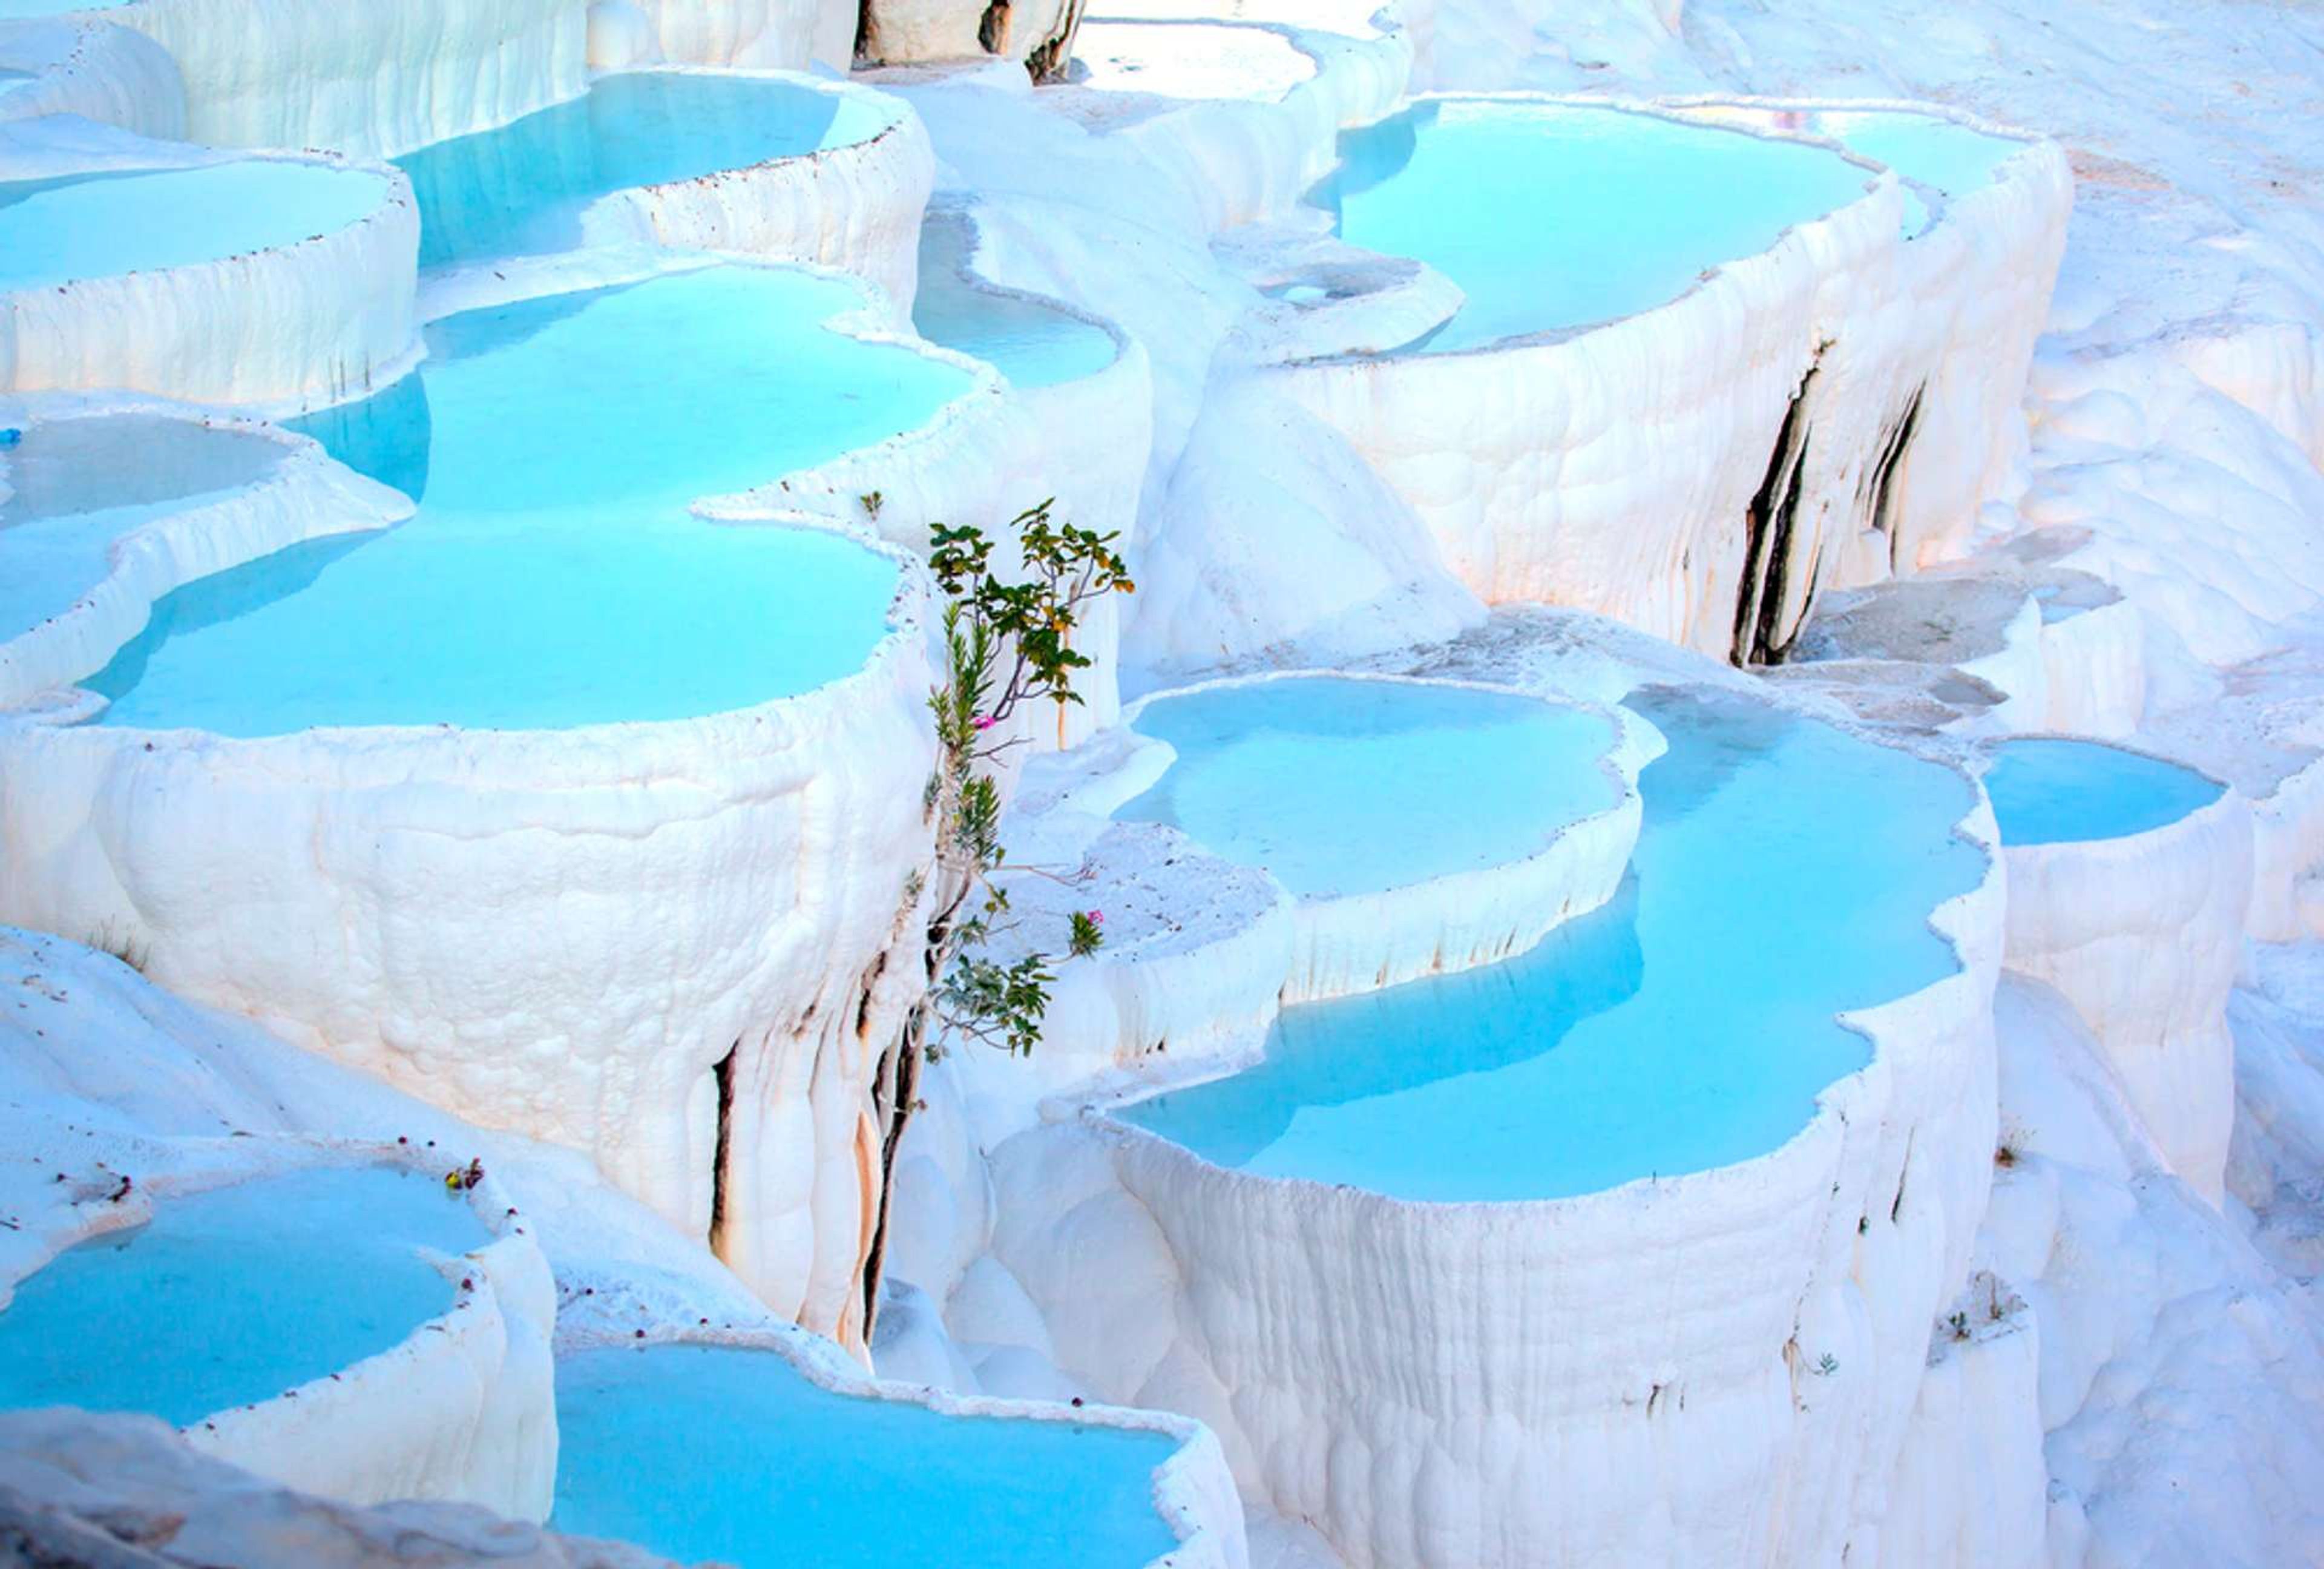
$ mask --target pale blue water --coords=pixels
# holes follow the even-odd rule
[[[1013,385],[1030,388],[1056,385],[1094,374],[1113,363],[1118,352],[1114,339],[1101,328],[1068,312],[1026,299],[978,290],[960,275],[970,249],[970,235],[961,220],[932,216],[922,228],[918,262],[918,286],[913,311],[914,328],[926,339],[992,365]]]
[[[102,723],[258,736],[329,725],[430,725],[545,729],[727,712],[805,691],[857,670],[885,631],[897,574],[890,561],[833,533],[695,521],[685,510],[693,498],[740,490],[922,424],[971,384],[966,374],[893,346],[857,343],[816,325],[861,298],[845,283],[777,269],[724,267],[452,317],[428,328],[429,357],[416,376],[366,403],[300,422],[346,461],[420,498],[419,518],[392,531],[295,546],[165,598],[147,632],[86,684],[114,700]]]
[[[2024,845],[2108,839],[2146,832],[2178,821],[2220,798],[2224,788],[2190,769],[2098,743],[2067,739],[2022,738],[1995,743],[1985,781],[2004,844]]]
[[[564,1532],[627,1540],[683,1563],[715,1560],[750,1569],[1136,1569],[1177,1545],[1153,1505],[1153,1472],[1177,1447],[1166,1435],[1061,1423],[942,1417],[918,1406],[840,1396],[809,1382],[776,1352],[720,1347],[668,1345],[591,1351],[560,1359],[557,1374],[561,1449],[552,1525]]]
[[[0,184],[0,290],[14,290],[202,263],[290,245],[348,227],[380,207],[387,189],[384,179],[368,171],[291,162],[249,160],[192,169],[129,174],[103,174]]]
[[[129,4],[132,0],[0,0],[0,21],[52,16],[84,11],[109,10]]]
[[[1567,825],[1615,805],[1619,796],[1600,765],[1615,741],[1611,723],[1598,715],[1508,694],[1448,687],[1327,678],[1301,678],[1218,688],[1148,703],[1133,727],[1176,748],[1178,759],[1154,786],[1113,814],[1120,819],[1172,824],[1226,859],[1268,870],[1298,895],[1368,893],[1523,859],[1545,848]]]
[[[698,73],[648,71],[601,77],[583,97],[535,113],[504,126],[438,143],[397,161],[411,179],[422,222],[421,265],[437,267],[509,255],[561,251],[579,243],[579,212],[589,201],[614,191],[688,180],[870,140],[890,123],[869,103],[788,80]]]
[[[1612,109],[1536,103],[1454,99],[1431,102],[1340,138],[1342,164],[1311,197],[1333,214],[1342,237],[1370,251],[1420,259],[1445,273],[1468,294],[1463,309],[1423,343],[1434,352],[1467,348],[1517,336],[1605,322],[1665,303],[1686,291],[1708,267],[1765,252],[1788,226],[1823,216],[1860,196],[1869,176],[1827,150]]]
[[[1814,111],[1812,125],[1821,134],[1839,140],[1855,152],[1895,170],[1899,175],[1933,189],[1950,199],[1964,196],[1989,182],[2001,163],[2025,145],[2020,142],[1992,136],[1940,116],[1901,111]],[[1931,216],[1927,205],[1911,186],[1903,187],[1905,234],[1915,235],[1927,226]]]
[[[2025,147],[2023,142],[1990,135],[1941,116],[1902,111],[1826,111],[1817,113],[1817,128],[1841,142],[1852,151],[1950,197],[1964,196],[1989,183],[2002,162]]]
[[[114,541],[151,521],[215,500],[267,477],[282,460],[283,447],[254,434],[138,414],[118,414],[38,425],[3,454],[11,496],[0,503],[0,642],[53,619],[95,587],[107,575]]]
[[[1261,1065],[1239,1075],[1131,1105],[1123,1115],[1216,1163],[1258,1174],[1346,1185],[1417,1201],[1512,1201],[1570,1196],[1747,1160],[1781,1146],[1809,1121],[1819,1093],[1868,1061],[1868,1045],[1832,1016],[1904,996],[1957,970],[1956,955],[1928,924],[1932,909],[1981,880],[1983,855],[1952,831],[1975,801],[1968,783],[1950,771],[1737,698],[1660,693],[1631,700],[1666,735],[1671,750],[1644,771],[1645,823],[1628,884],[1613,906],[1563,925],[1538,947],[1506,964],[1284,1012]]]
[[[453,1305],[456,1287],[419,1250],[458,1256],[491,1241],[465,1197],[449,1195],[438,1177],[379,1167],[320,1168],[161,1201],[149,1225],[94,1239],[69,1250],[18,1285],[14,1303],[0,1314],[0,1409],[68,1404],[93,1410],[144,1412],[182,1426],[229,1408],[266,1400],[391,1348]]]

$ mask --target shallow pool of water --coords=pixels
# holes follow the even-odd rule
[[[859,669],[885,630],[898,575],[892,562],[835,533],[693,520],[690,500],[743,489],[925,423],[971,379],[899,346],[862,344],[817,325],[862,298],[844,282],[769,268],[722,267],[452,317],[428,328],[429,357],[416,376],[366,403],[301,422],[340,457],[420,499],[420,516],[395,530],[301,544],[165,597],[146,632],[86,684],[113,700],[102,723],[257,736],[320,726],[437,725],[539,729],[729,712],[814,688]]]
[[[1934,907],[1980,881],[1984,857],[1953,830],[1975,802],[1969,785],[1953,771],[1738,698],[1661,693],[1631,699],[1671,747],[1643,771],[1644,826],[1628,883],[1612,906],[1567,923],[1530,953],[1507,963],[1284,1012],[1260,1066],[1230,1078],[1149,1099],[1122,1114],[1213,1162],[1260,1175],[1342,1184],[1421,1202],[1562,1198],[1746,1160],[1777,1148],[1806,1126],[1820,1092],[1868,1061],[1868,1043],[1833,1016],[1906,995],[1957,970],[1955,954],[1928,924]]]
[[[869,140],[888,127],[889,119],[863,100],[778,78],[690,72],[618,73],[599,78],[585,96],[499,127],[438,143],[397,161],[412,180],[422,224],[421,265],[435,267],[569,248],[580,241],[580,211],[589,201],[614,191],[689,180]]]
[[[2101,840],[2143,833],[2174,823],[2219,798],[2224,788],[2190,769],[2096,742],[2035,737],[1996,743],[1985,780],[2003,844],[2019,845]]]
[[[991,364],[1012,384],[1021,387],[1052,386],[1095,374],[1113,363],[1119,350],[1106,330],[1071,313],[1030,299],[994,293],[973,286],[962,274],[973,246],[968,226],[959,218],[934,214],[923,226],[919,249],[918,292],[913,311],[914,329],[929,341]]]
[[[14,493],[0,503],[0,643],[49,621],[88,593],[107,575],[114,541],[160,517],[212,502],[265,479],[286,456],[281,444],[253,433],[142,414],[117,414],[37,424],[0,455],[0,475]]]
[[[145,1412],[182,1426],[227,1408],[264,1401],[391,1348],[453,1305],[456,1287],[420,1251],[457,1256],[491,1240],[465,1197],[450,1195],[438,1177],[379,1167],[318,1168],[160,1201],[150,1224],[84,1241],[18,1284],[14,1303],[0,1314],[0,1409],[67,1404],[94,1410]]]
[[[1153,1473],[1177,1448],[1167,1435],[1057,1422],[944,1417],[915,1405],[841,1396],[810,1382],[777,1352],[724,1347],[665,1345],[591,1351],[560,1359],[557,1374],[561,1447],[552,1526],[570,1533],[628,1540],[683,1564],[714,1559],[746,1569],[1137,1569],[1176,1546],[1153,1502]]]
[[[1822,148],[1614,109],[1535,102],[1447,99],[1429,102],[1340,138],[1342,165],[1313,193],[1349,243],[1382,254],[1416,258],[1442,271],[1467,293],[1465,305],[1423,345],[1436,353],[1609,320],[1665,303],[1692,287],[1705,269],[1766,251],[1788,226],[1823,216],[1860,197],[1870,175]]]
[[[2023,142],[1988,134],[1941,115],[1891,110],[1825,110],[1815,114],[1815,128],[1840,141],[1854,152],[1952,198],[1965,196],[1990,182],[2002,162],[2025,148]]]
[[[1525,859],[1545,849],[1570,824],[1618,804],[1619,792],[1600,764],[1616,742],[1611,723],[1600,715],[1508,694],[1463,688],[1326,678],[1298,678],[1222,687],[1150,701],[1133,724],[1137,732],[1171,744],[1178,758],[1153,787],[1115,812],[1119,819],[1170,823],[1224,858],[1268,870],[1296,895],[1324,896],[1372,892]]]
[[[365,171],[287,161],[246,160],[196,168],[132,173],[106,173],[0,185],[0,290],[16,290],[205,263],[290,245],[348,227],[381,207],[387,189],[383,177]]]

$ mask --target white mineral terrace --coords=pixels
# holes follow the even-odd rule
[[[0,0],[0,1560],[106,1569],[2274,1569],[2324,1562],[2324,15],[2281,0]]]

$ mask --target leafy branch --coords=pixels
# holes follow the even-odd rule
[[[940,751],[922,802],[935,833],[935,863],[911,880],[907,903],[925,909],[926,992],[881,1059],[873,1098],[882,1131],[881,1194],[863,1277],[865,1335],[875,1321],[898,1146],[915,1108],[919,1068],[937,1055],[936,1029],[1022,1057],[1039,1044],[1055,976],[1052,955],[1038,951],[1005,963],[986,955],[987,944],[1012,925],[1007,890],[994,880],[1008,860],[1000,838],[1002,764],[1011,751],[1027,743],[1020,718],[1028,706],[1048,705],[1059,715],[1083,701],[1074,679],[1093,662],[1073,644],[1073,635],[1096,601],[1136,589],[1114,543],[1118,536],[1058,522],[1050,500],[1019,513],[1009,524],[1025,577],[1007,582],[993,569],[994,541],[973,525],[932,528],[929,563],[943,596],[943,678],[928,697]],[[1093,954],[1103,943],[1103,913],[1092,909],[1071,914],[1065,948],[1069,957]]]
[[[1024,1055],[1038,1042],[1053,977],[1049,955],[1034,953],[1006,965],[978,952],[1010,923],[1007,892],[992,880],[1007,861],[998,835],[1001,805],[997,766],[1009,751],[1026,743],[1014,723],[1024,706],[1046,702],[1059,708],[1084,702],[1074,678],[1093,663],[1071,641],[1090,604],[1136,587],[1112,542],[1118,536],[1056,522],[1047,501],[1010,521],[1028,578],[1004,583],[991,568],[993,542],[973,525],[932,530],[930,564],[943,595],[945,681],[930,694],[941,754],[927,795],[937,829],[936,900],[928,926],[933,1002],[943,1023],[956,1034]],[[1080,910],[1072,915],[1066,951],[1074,957],[1093,953],[1102,943],[1102,914]]]

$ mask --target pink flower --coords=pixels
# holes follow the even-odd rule
[[[1102,927],[1104,923],[1104,916],[1102,910],[1093,909],[1086,912],[1086,918],[1090,924],[1093,926]]]
[[[997,719],[993,715],[979,715],[973,719],[973,725],[975,730],[981,732],[988,730],[997,724]]]

